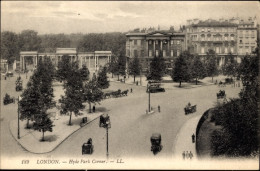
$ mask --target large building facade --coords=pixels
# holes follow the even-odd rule
[[[188,20],[182,32],[170,32],[156,31],[149,33],[130,33],[126,34],[127,39],[126,42],[126,55],[128,62],[135,57],[139,58],[142,64],[143,68],[148,68],[150,59],[157,55],[161,52],[163,57],[166,59],[168,68],[170,68],[174,59],[179,56],[179,54],[185,50],[188,50],[192,54],[196,54],[201,57],[205,57],[210,49],[215,51],[217,57],[218,65],[221,66],[225,64],[225,57],[231,54],[235,56],[238,63],[240,63],[242,56],[249,55],[254,51],[257,45],[257,23],[256,17],[251,17],[247,20],[243,20],[238,18],[232,18],[228,20],[221,19],[217,20],[207,19],[209,20],[202,21],[198,19]]]
[[[155,32],[147,33],[130,33],[126,34],[127,39],[126,42],[126,47],[127,69],[129,64],[129,63],[134,57],[138,57],[141,63],[143,71],[146,71],[149,67],[151,60],[154,56],[158,56],[160,55],[165,59],[168,70],[172,68],[173,61],[185,48],[185,34],[183,33],[175,33],[160,31],[153,31]]]
[[[76,61],[79,63],[79,67],[82,67],[83,65],[87,66],[90,71],[95,71],[99,70],[99,67],[102,66],[106,65],[107,63],[111,62],[111,58],[112,52],[110,51],[105,51],[85,52],[77,52],[76,48],[57,48],[55,53],[39,53],[36,51],[21,51],[20,54],[20,70],[22,71],[26,69],[30,66],[31,68],[35,68],[37,65],[39,59],[50,58],[52,62],[55,66],[57,66],[59,61],[61,61],[62,57],[66,55],[66,56],[70,56],[71,60],[72,61]]]

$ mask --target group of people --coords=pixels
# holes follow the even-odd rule
[[[192,159],[193,155],[194,154],[190,151],[191,152],[186,151],[186,154],[184,150],[182,154],[184,160],[185,159]]]

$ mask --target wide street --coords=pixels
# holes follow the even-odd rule
[[[151,93],[151,105],[156,112],[152,114],[146,114],[145,112],[148,107],[148,95],[145,87],[115,82],[110,82],[109,89],[114,90],[120,89],[123,90],[133,88],[133,93],[129,93],[128,96],[103,100],[100,105],[96,105],[96,110],[109,114],[111,122],[111,127],[109,130],[109,158],[170,158],[176,155],[181,156],[175,153],[175,142],[179,131],[186,121],[196,116],[200,116],[208,109],[214,106],[217,100],[216,93],[221,89],[215,85],[211,85],[187,89],[174,87],[170,89],[166,89],[166,93]],[[94,153],[88,158],[106,158],[106,129],[98,127],[99,120],[97,119],[76,132],[62,143],[52,152],[44,154],[33,154],[24,150],[16,141],[12,136],[9,130],[9,125],[10,121],[17,119],[17,103],[4,106],[2,100],[6,92],[13,96],[17,97],[19,93],[14,90],[17,74],[9,80],[1,80],[1,157],[25,156],[30,157],[82,157],[81,150],[81,145],[89,139],[87,138],[92,138],[94,147]],[[153,133],[161,133],[162,137],[163,150],[154,156],[150,150],[151,146],[150,138]],[[227,98],[234,97],[238,97],[240,89],[229,86],[223,88],[226,92]],[[183,109],[189,101],[192,105],[197,103],[197,112],[186,116]],[[159,104],[161,107],[161,112],[158,114],[157,107]],[[25,86],[25,76],[23,73],[22,77]],[[89,108],[86,105],[86,110]],[[189,137],[192,135],[186,135]]]

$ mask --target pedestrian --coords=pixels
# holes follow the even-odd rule
[[[153,107],[151,107],[151,111],[153,111]]]
[[[193,155],[191,151],[190,150],[189,157],[191,160],[193,156]]]
[[[136,85],[138,85],[138,81],[136,81]]]
[[[95,105],[93,105],[93,111],[95,114]]]
[[[185,156],[188,160],[189,157],[189,154],[187,150]]]
[[[182,156],[184,160],[185,158],[185,151],[183,151]]]
[[[5,79],[6,81],[6,77],[5,75]]]
[[[193,132],[192,139],[192,143],[196,142],[195,141],[195,136]]]
[[[148,110],[146,108],[146,114],[148,114]]]
[[[158,111],[160,114],[160,105],[158,105]]]
[[[132,91],[132,88],[130,90],[132,94],[133,89]]]

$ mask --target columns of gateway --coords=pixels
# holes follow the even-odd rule
[[[23,70],[28,69],[27,65],[29,66],[30,64],[30,68],[36,68],[38,64],[38,61],[41,57],[42,59],[46,57],[52,58],[51,59],[53,63],[54,60],[54,64],[57,65],[60,60],[61,60],[62,56],[66,55],[70,56],[72,62],[73,61],[79,61],[79,65],[80,69],[83,65],[86,65],[90,71],[92,71],[96,72],[99,68],[100,65],[104,66],[106,64],[111,62],[112,51],[105,51],[85,52],[81,52],[77,53],[76,48],[57,48],[56,53],[39,53],[36,51],[21,51],[20,54],[20,71],[25,71]],[[27,57],[28,58],[32,58],[32,63],[28,63]]]

